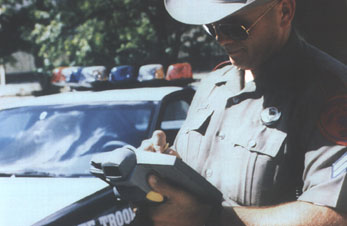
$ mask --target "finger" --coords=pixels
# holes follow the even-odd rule
[[[179,153],[174,150],[170,148],[169,148],[163,152],[166,154],[167,154],[175,156],[179,158],[181,158],[179,154],[177,154]]]
[[[134,204],[136,203],[130,202],[128,203],[130,208],[131,208],[134,213],[136,213],[137,212],[139,207],[137,206],[139,205]]]
[[[167,145],[166,139],[166,135],[163,131],[159,130],[155,130],[153,134],[151,139],[152,141],[153,147],[156,152],[158,152],[163,153],[167,147],[166,145]]]
[[[148,178],[148,182],[150,186],[155,192],[159,193],[168,198],[172,197],[176,192],[177,194],[177,189],[174,187],[165,182],[164,180],[155,175],[151,174]]]
[[[141,143],[140,147],[137,149],[145,151],[155,152],[155,150],[153,146],[152,141],[153,140],[149,139],[147,140],[143,140]]]

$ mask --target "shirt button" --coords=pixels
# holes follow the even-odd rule
[[[224,140],[225,138],[225,134],[220,132],[217,132],[216,136],[221,140]]]
[[[248,144],[249,149],[250,148],[254,148],[257,144],[255,140],[250,140]]]
[[[208,178],[212,176],[213,174],[213,170],[209,169],[207,169],[206,172],[206,177],[208,177]]]

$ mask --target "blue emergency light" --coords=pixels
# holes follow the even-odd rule
[[[113,67],[110,72],[109,77],[109,81],[113,82],[122,81],[136,81],[137,79],[137,74],[135,74],[135,72],[134,67],[133,67],[129,65],[123,65],[121,66]]]
[[[83,67],[79,67],[76,71],[75,69],[71,74],[70,79],[68,82],[74,83],[78,83],[82,78],[82,73]]]

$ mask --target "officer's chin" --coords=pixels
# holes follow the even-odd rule
[[[239,69],[240,70],[250,70],[250,66],[241,62],[240,60],[229,57],[229,59],[232,65]]]
[[[257,65],[250,61],[242,57],[235,57],[229,56],[229,61],[230,59],[231,64],[240,70],[250,70],[252,71],[257,69]]]

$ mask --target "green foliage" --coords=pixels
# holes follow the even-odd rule
[[[220,54],[212,40],[208,40],[200,27],[194,27],[181,24],[173,20],[166,12],[162,0],[27,0],[23,1],[13,0],[0,0],[0,23],[3,29],[8,24],[6,31],[1,29],[0,33],[7,33],[9,40],[14,40],[13,45],[7,46],[2,42],[5,52],[0,54],[1,59],[19,49],[31,52],[37,60],[37,66],[49,70],[55,67],[69,65],[78,65],[82,66],[93,65],[104,65],[109,68],[117,65],[128,64],[136,66],[149,63],[161,63],[166,65],[183,60],[187,60],[194,64],[199,65],[204,60],[210,59]],[[14,29],[14,38],[8,33]]]
[[[28,49],[30,45],[30,43],[26,41],[21,38],[22,32],[22,28],[30,25],[30,20],[28,20],[28,11],[21,7],[21,4],[24,4],[23,1],[13,0],[0,0],[0,64],[11,62],[14,60],[11,56],[12,53],[19,50]]]

